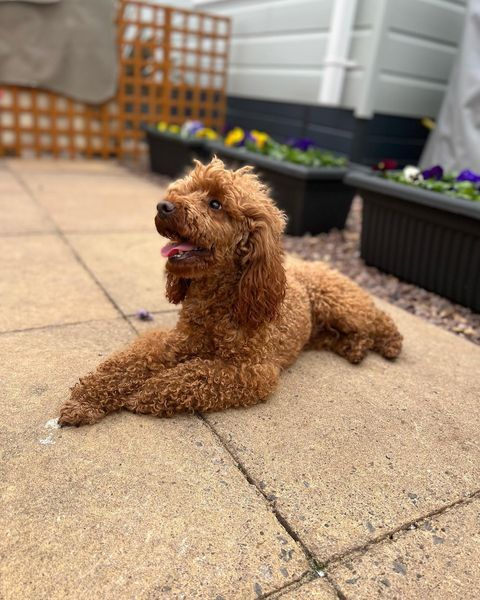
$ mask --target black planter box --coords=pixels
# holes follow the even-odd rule
[[[153,127],[146,126],[145,130],[148,143],[151,171],[174,178],[183,174],[186,169],[192,166],[192,162],[194,158],[205,161],[209,159],[211,155],[203,139],[185,138],[178,135],[167,132],[162,132]]]
[[[345,181],[357,188],[364,201],[361,243],[361,255],[366,263],[468,307],[475,311],[480,311],[480,203],[455,198],[383,179],[373,174],[350,172]]]
[[[211,151],[228,164],[242,166],[248,164],[254,166],[256,171],[270,188],[277,206],[286,212],[288,216],[287,233],[291,235],[301,235],[308,232],[314,234],[328,231],[334,228],[341,229],[345,226],[346,219],[353,199],[353,189],[342,183],[347,170],[343,167],[333,167],[313,168],[277,160],[246,150],[228,147],[218,142],[208,142]]]

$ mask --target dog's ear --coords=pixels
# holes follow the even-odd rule
[[[277,315],[285,294],[286,280],[281,243],[281,235],[284,225],[283,217],[279,217],[272,222],[262,220],[254,222],[246,238],[241,244],[239,249],[242,271],[239,287],[236,315],[239,324],[253,326],[257,326],[265,322],[273,320]]]
[[[190,284],[190,280],[177,277],[172,274],[167,272],[166,281],[166,294],[167,298],[170,302],[174,304],[178,304],[183,301],[185,297]]]

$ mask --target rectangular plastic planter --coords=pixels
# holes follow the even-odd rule
[[[383,179],[373,174],[350,172],[346,178],[347,182],[356,187],[364,202],[361,241],[361,255],[366,263],[468,307],[475,311],[480,311],[480,203],[450,197],[440,193],[420,189]]]
[[[186,169],[192,166],[194,157],[200,160],[209,160],[210,154],[203,139],[185,138],[178,135],[167,132],[162,132],[153,127],[148,126],[144,128],[146,135],[149,148],[150,166],[152,171],[164,175],[174,178],[183,174]]]
[[[208,142],[210,150],[229,165],[252,165],[263,180],[272,190],[272,195],[278,207],[285,211],[288,216],[287,234],[300,235],[308,232],[314,234],[328,231],[334,228],[341,229],[345,226],[346,219],[353,199],[353,189],[342,183],[347,168],[331,167],[314,168],[276,160],[250,151],[228,147],[216,142]]]

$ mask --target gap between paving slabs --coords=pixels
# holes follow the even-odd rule
[[[330,565],[330,574],[335,583],[351,598],[369,600],[374,597],[417,598],[448,598],[461,600],[471,596],[473,590],[477,589],[478,561],[480,557],[479,534],[478,526],[480,515],[480,491],[473,496],[435,515],[429,516],[407,529],[392,535],[381,543],[356,552],[341,560]]]
[[[116,311],[120,315],[132,326],[128,318],[131,313],[123,309],[120,303],[109,291],[83,257],[82,257],[80,249],[77,249],[74,243],[75,236],[72,232],[65,233],[60,224],[57,224],[50,214],[47,208],[36,198],[35,191],[29,183],[22,178],[21,173],[14,171],[12,175],[18,183],[33,201],[40,211],[52,225],[53,233],[60,237],[60,238],[70,251],[75,259],[79,264],[87,273],[93,281],[101,290],[107,299],[113,306]],[[88,231],[87,234],[100,236],[107,235],[112,232],[98,230],[100,231]],[[128,172],[123,171],[123,175],[132,178],[138,178],[138,176]],[[135,232],[134,231],[120,231],[117,233],[126,234]],[[164,311],[161,309],[154,312],[159,313]],[[71,241],[70,237],[72,234],[74,237]],[[170,309],[166,309],[165,312],[170,312]],[[47,171],[46,175],[51,175]],[[81,235],[86,235],[83,231]],[[99,176],[95,173],[95,177]]]
[[[338,555],[326,559],[320,562],[309,549],[307,544],[303,541],[298,533],[276,507],[275,502],[264,491],[259,483],[253,478],[229,444],[206,418],[202,413],[197,414],[217,438],[250,485],[254,486],[263,497],[270,507],[276,518],[293,540],[299,544],[311,566],[311,570],[296,581],[290,583],[280,589],[265,595],[260,598],[279,598],[297,590],[301,590],[303,586],[320,579],[328,583],[331,589],[340,600],[347,600],[348,596],[341,589],[339,583],[332,578],[330,570],[345,561],[365,554],[373,547],[380,546],[384,543],[394,543],[403,536],[420,527],[422,523],[433,517],[437,517],[480,498],[480,489],[468,496],[454,501],[416,519],[402,524],[367,542]]]
[[[476,500],[480,500],[480,490],[474,492],[467,496],[454,501],[391,530],[367,542],[338,555],[320,562],[313,556],[308,547],[295,530],[282,515],[275,505],[275,500],[271,500],[263,491],[259,483],[252,478],[228,444],[215,429],[211,424],[208,425],[221,441],[251,485],[256,487],[270,505],[278,521],[282,524],[289,534],[302,548],[312,567],[312,572],[298,581],[294,582],[275,592],[269,594],[264,597],[273,598],[289,597],[292,592],[292,599],[296,598],[293,592],[301,591],[303,587],[321,579],[327,582],[340,600],[346,600],[353,597],[344,593],[339,582],[332,576],[331,571],[344,565],[346,561],[351,561],[368,554],[369,550],[376,548],[380,548],[385,544],[394,544],[418,529],[430,519],[443,516]],[[203,415],[200,416],[208,423]]]
[[[251,485],[255,486],[272,510],[276,518],[293,540],[297,542],[301,547],[311,566],[311,571],[300,578],[279,589],[262,596],[259,598],[280,598],[292,595],[292,600],[297,599],[293,592],[301,591],[303,587],[318,581],[324,581],[339,600],[347,600],[353,597],[346,594],[341,588],[339,582],[332,577],[331,571],[342,564],[347,560],[351,561],[368,554],[369,550],[375,547],[381,547],[385,543],[394,544],[403,537],[416,530],[431,518],[438,517],[480,498],[480,489],[467,497],[459,499],[427,514],[421,516],[417,519],[403,524],[366,543],[353,548],[343,553],[332,557],[321,562],[316,559],[310,551],[307,545],[275,506],[275,501],[270,499],[263,491],[260,485],[250,475],[228,444],[218,433],[212,425],[207,422],[203,414],[198,415],[205,422],[218,438],[237,466]],[[327,593],[327,589],[321,588]]]
[[[280,512],[275,505],[275,501],[269,498],[240,461],[228,444],[216,430],[214,426],[208,421],[202,413],[198,413],[198,416],[213,434],[225,450],[230,456],[232,460],[250,485],[256,488],[257,492],[262,496],[277,520],[287,533],[301,548],[310,565],[311,570],[303,575],[295,581],[288,584],[282,588],[261,596],[258,598],[269,598],[274,597],[282,591],[289,591],[293,589],[297,589],[302,585],[318,578],[324,578],[328,583],[340,599],[343,600],[343,596],[328,576],[323,566],[319,564],[306,545]]]
[[[51,225],[52,229],[49,233],[58,235],[69,249],[78,263],[88,274],[97,286],[100,288],[107,299],[118,313],[128,324],[131,329],[138,333],[130,320],[135,314],[124,312],[112,296],[105,288],[101,282],[85,262],[80,255],[61,228],[52,218],[48,211],[37,199],[34,191],[28,183],[23,178],[20,172],[15,169],[12,170],[7,163],[7,170],[26,193],[32,200]],[[161,310],[152,312],[152,315],[159,315],[163,313],[173,313],[179,310],[174,308],[170,310]],[[124,176],[135,177],[139,176],[129,171],[126,172],[122,169],[119,173],[115,173],[116,176],[120,174]],[[110,173],[98,172],[100,173],[93,173],[85,170],[85,174],[94,174],[95,176],[110,175]],[[88,232],[92,235],[102,235],[110,232],[98,231]],[[27,329],[35,329],[49,327],[49,325],[29,328]],[[74,169],[72,173],[79,174],[83,174]],[[70,174],[66,171],[61,174]],[[17,330],[22,331],[23,329]]]
[[[263,498],[266,504],[275,517],[279,524],[292,539],[299,545],[305,556],[310,566],[310,570],[295,579],[284,586],[266,594],[258,594],[257,599],[260,599],[273,597],[283,590],[289,590],[293,586],[307,582],[318,577],[325,577],[325,573],[321,569],[305,545],[283,516],[279,512],[275,507],[275,503],[271,501],[257,483],[250,475],[229,446],[217,431],[213,425],[206,419],[203,413],[195,412],[195,415],[212,434],[227,454],[249,484],[256,489],[258,495]],[[155,321],[135,321],[131,320],[130,324],[136,333],[140,333],[144,330],[155,325]],[[174,309],[173,311],[163,311],[159,313],[152,313],[152,316],[159,316],[168,319],[169,324],[173,326],[179,311]],[[130,319],[135,316],[131,314]],[[329,582],[333,589],[335,587]]]
[[[30,187],[23,179],[19,173],[13,172],[15,178],[26,192],[52,225],[54,233],[59,236],[62,241],[70,251],[75,259],[91,278],[95,284],[99,287],[107,299],[118,313],[126,322],[131,329],[135,330],[129,320],[127,315],[124,314],[111,295],[108,293],[92,271],[91,271],[55,221],[51,217],[46,208],[39,203]]]

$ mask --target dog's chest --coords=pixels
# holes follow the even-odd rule
[[[190,355],[204,358],[209,358],[216,357],[224,359],[228,359],[236,356],[246,341],[237,327],[233,326],[230,322],[226,322],[222,319],[218,319],[214,321],[207,319],[195,319],[194,321],[190,320],[188,330],[188,342],[187,340],[188,351]]]

